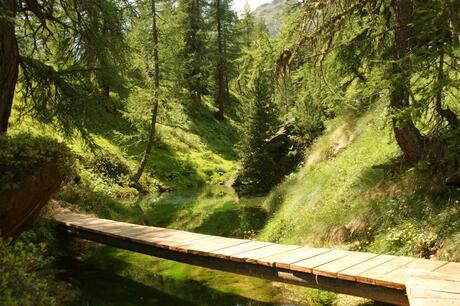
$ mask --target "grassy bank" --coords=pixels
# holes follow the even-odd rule
[[[230,116],[223,122],[216,120],[211,100],[205,100],[205,105],[194,113],[193,119],[183,114],[165,124],[159,123],[156,143],[151,157],[146,168],[146,173],[141,182],[148,191],[163,190],[183,190],[196,188],[206,185],[213,185],[224,184],[232,177],[236,169],[236,153],[233,148],[238,139],[237,115]],[[79,135],[69,138],[64,138],[48,125],[42,125],[26,116],[20,116],[15,110],[10,130],[10,136],[22,133],[48,136],[64,142],[76,154],[78,161],[78,170],[80,186],[83,191],[90,191],[116,199],[121,200],[137,196],[136,191],[129,187],[129,176],[135,171],[145,149],[146,143],[139,133],[121,113],[110,113],[100,106],[95,106],[101,108],[97,113],[97,117],[89,119],[89,133],[92,143],[86,141]]]
[[[351,116],[341,117],[330,123],[328,130],[315,144],[309,152],[304,166],[273,190],[265,204],[270,217],[259,238],[264,240],[288,243],[298,243],[316,246],[329,246],[383,253],[428,257],[432,256],[449,260],[460,260],[460,190],[448,189],[444,184],[445,177],[442,173],[430,172],[422,163],[409,168],[396,167],[394,161],[398,159],[400,152],[392,137],[389,129],[385,128],[384,109],[379,109],[359,118]]]

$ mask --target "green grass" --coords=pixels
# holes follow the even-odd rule
[[[224,123],[215,119],[211,107],[207,105],[212,102],[206,100],[204,107],[198,110],[193,117],[186,117],[180,128],[159,124],[157,141],[146,169],[146,175],[142,182],[150,190],[154,190],[156,185],[168,189],[183,190],[195,188],[209,184],[225,184],[233,175],[236,169],[236,154],[233,147],[238,140],[237,124],[234,117],[229,117]],[[120,192],[129,195],[129,190],[121,190],[100,173],[93,171],[87,164],[96,154],[116,156],[122,161],[134,172],[144,152],[146,143],[140,140],[136,131],[127,120],[120,115],[111,114],[101,108],[97,118],[91,121],[89,128],[91,136],[96,146],[92,148],[80,137],[64,138],[60,135],[50,126],[40,124],[28,116],[19,119],[18,113],[14,111],[11,122],[10,134],[27,133],[48,136],[64,142],[79,156],[80,164],[79,170],[83,183],[96,192],[102,192],[108,194]]]
[[[272,191],[265,204],[270,214],[270,218],[259,236],[261,240],[363,250],[385,253],[428,257],[432,255],[451,260],[460,260],[460,245],[455,242],[460,233],[460,194],[458,190],[446,189],[441,178],[423,169],[422,164],[409,169],[396,169],[392,172],[376,169],[373,166],[390,162],[399,156],[400,152],[393,140],[390,130],[385,127],[381,111],[373,111],[360,118],[343,117],[335,120],[325,134],[316,143],[310,151],[306,166],[290,176]],[[344,138],[354,140],[341,150],[337,150]]]

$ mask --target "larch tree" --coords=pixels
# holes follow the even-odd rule
[[[109,7],[113,7],[114,3],[108,0],[91,4],[87,1],[79,0],[38,1],[34,0],[0,0],[0,134],[5,134],[7,130],[17,84],[21,83],[18,98],[23,101],[23,107],[37,119],[42,122],[55,124],[62,132],[69,134],[76,128],[86,137],[88,136],[86,124],[88,119],[82,115],[98,94],[91,79],[95,69],[87,66],[85,62],[81,60],[84,55],[83,50],[97,49],[99,42],[94,38],[100,34],[98,28],[93,28],[87,16],[97,16],[98,22],[106,25],[111,24],[113,31],[122,31],[116,28],[122,23],[113,24],[114,14],[105,10]],[[65,50],[70,51],[65,53],[58,46],[66,46]]]
[[[184,31],[184,44],[182,53],[184,68],[184,77],[185,85],[194,103],[194,106],[200,105],[202,101],[202,96],[204,95],[206,87],[207,72],[204,66],[205,65],[206,49],[206,37],[205,24],[203,14],[204,0],[181,0],[179,3],[179,8],[182,13],[182,19],[181,24]]]
[[[216,94],[215,93],[218,110],[216,115],[219,120],[224,120],[224,110],[229,98],[229,81],[231,77],[232,63],[235,57],[236,24],[237,18],[231,7],[233,1],[225,0],[214,0],[212,3],[211,16],[211,21],[214,25],[216,36],[214,43],[215,72]]]
[[[150,0],[151,8],[151,36],[153,51],[153,55],[152,59],[153,63],[153,70],[148,73],[153,79],[153,86],[152,90],[153,94],[153,98],[151,110],[151,115],[150,128],[147,145],[140,163],[136,172],[132,178],[133,183],[137,185],[144,171],[153,149],[155,138],[158,113],[159,106],[160,74],[159,44],[159,33],[157,25],[157,15],[156,0]]]
[[[256,23],[256,19],[253,12],[252,12],[250,7],[248,1],[246,1],[245,4],[240,21],[238,22],[240,23],[241,31],[243,35],[243,45],[247,48],[249,48],[254,38],[253,36],[254,34]]]

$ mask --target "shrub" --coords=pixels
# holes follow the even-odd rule
[[[130,169],[126,163],[117,156],[108,152],[102,152],[93,157],[90,162],[89,166],[95,171],[112,180],[117,183],[122,185],[129,180]]]
[[[48,164],[57,163],[59,167],[61,175],[65,178],[73,174],[73,165],[74,159],[68,148],[63,144],[51,138],[31,136],[30,134],[20,134],[13,137],[5,137],[0,139],[0,191],[13,190],[17,189],[23,181],[37,174],[44,165]]]
[[[8,244],[8,242],[0,238],[0,305],[23,306],[49,306],[56,305],[56,301],[50,294],[48,284],[46,279],[40,275],[39,271],[47,265],[48,261],[44,256],[44,244],[38,245],[19,241],[13,244]]]

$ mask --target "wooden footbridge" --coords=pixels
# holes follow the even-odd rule
[[[441,306],[460,305],[460,263],[429,260],[397,256],[298,246],[219,237],[170,229],[138,225],[91,217],[86,215],[65,212],[54,215],[61,229],[78,237],[124,249],[198,266],[292,284],[304,286],[372,299],[378,301],[399,305],[412,305]]]

